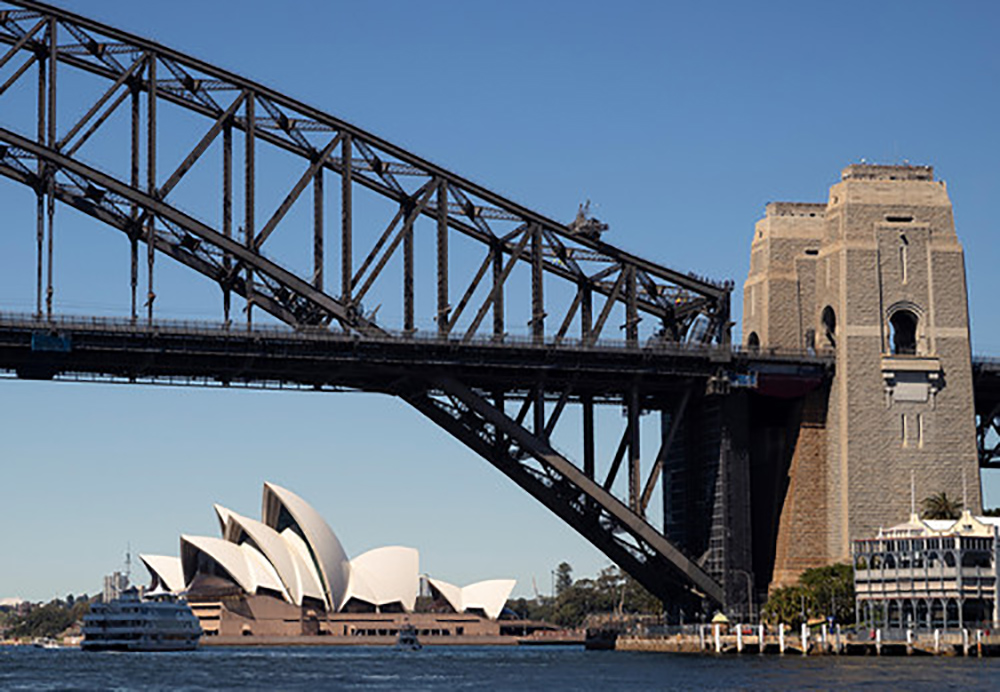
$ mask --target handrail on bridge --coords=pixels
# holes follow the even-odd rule
[[[340,332],[322,328],[295,329],[289,326],[255,324],[252,329],[219,322],[188,320],[133,321],[127,318],[88,316],[63,316],[41,317],[31,314],[0,311],[0,329],[11,327],[51,331],[81,329],[93,329],[121,333],[168,333],[195,336],[266,337],[310,341],[335,341],[342,342],[446,344],[504,348],[576,350],[603,352],[640,351],[645,354],[684,355],[714,357],[742,356],[758,360],[796,361],[822,363],[831,361],[835,352],[829,349],[750,348],[746,346],[667,341],[650,337],[643,345],[633,345],[624,340],[602,338],[593,342],[577,338],[562,338],[548,337],[540,342],[529,335],[506,335],[501,339],[481,334],[467,340],[458,335],[441,335],[433,331],[416,332],[388,331],[383,335],[369,335],[361,337],[355,333]]]

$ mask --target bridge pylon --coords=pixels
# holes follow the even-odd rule
[[[846,167],[825,204],[772,203],[754,229],[750,272],[744,287],[743,333],[747,346],[762,350],[794,347],[834,351],[836,374],[828,390],[813,392],[794,413],[792,429],[779,434],[780,425],[762,426],[757,437],[784,436],[783,460],[770,470],[789,479],[786,487],[775,495],[781,518],[776,520],[773,585],[789,584],[804,568],[849,560],[852,540],[906,520],[911,511],[911,478],[918,498],[943,491],[978,512],[981,508],[964,260],[945,186],[928,166],[856,164]]]

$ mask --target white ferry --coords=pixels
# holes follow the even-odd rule
[[[82,649],[86,651],[183,651],[196,649],[203,631],[198,620],[186,602],[164,593],[142,599],[135,588],[129,588],[122,592],[121,597],[108,603],[97,603],[91,606],[90,612],[84,617]]]

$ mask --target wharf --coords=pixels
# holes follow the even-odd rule
[[[839,629],[818,632],[766,631],[758,626],[748,626],[726,633],[706,626],[702,629],[681,632],[660,631],[618,635],[614,643],[614,650],[722,655],[735,654],[886,656],[958,656],[987,657],[1000,656],[1000,635],[990,630],[970,630],[928,631],[898,630],[857,633],[841,633]]]
[[[391,647],[397,644],[397,636],[208,636],[201,639],[201,647],[274,647],[297,646],[374,646]],[[584,645],[583,632],[559,636],[554,634],[541,636],[477,635],[419,636],[419,643],[424,646],[495,646]]]

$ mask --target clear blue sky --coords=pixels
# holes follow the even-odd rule
[[[554,1],[452,2],[204,1],[62,0],[58,4],[166,44],[284,91],[552,217],[569,219],[587,197],[612,228],[609,241],[666,265],[742,284],[747,272],[753,224],[769,200],[822,201],[844,165],[858,161],[930,163],[948,184],[966,254],[974,349],[1000,356],[1000,329],[993,310],[1000,287],[996,202],[1000,186],[998,5],[987,2],[695,3]],[[254,517],[259,512],[261,484],[269,479],[300,492],[327,518],[351,555],[389,543],[420,548],[423,569],[457,584],[503,575],[518,578],[517,595],[549,590],[550,570],[565,559],[582,575],[596,573],[608,560],[483,461],[396,400],[370,395],[266,394],[180,389],[3,381],[0,392],[0,595],[40,599],[100,589],[102,575],[120,567],[127,543],[137,552],[176,554],[179,533],[216,534],[213,501]],[[123,313],[127,306],[127,257],[122,240],[90,224],[71,232],[63,222],[56,304],[60,313]],[[11,182],[0,182],[0,198],[23,209],[9,214],[0,237],[0,310],[29,311],[33,305],[31,200]],[[165,297],[163,317],[219,317],[214,293],[185,292],[186,272],[162,273],[189,302]],[[1000,504],[1000,478],[986,478],[987,503]],[[13,118],[10,100],[0,99],[0,124]]]

